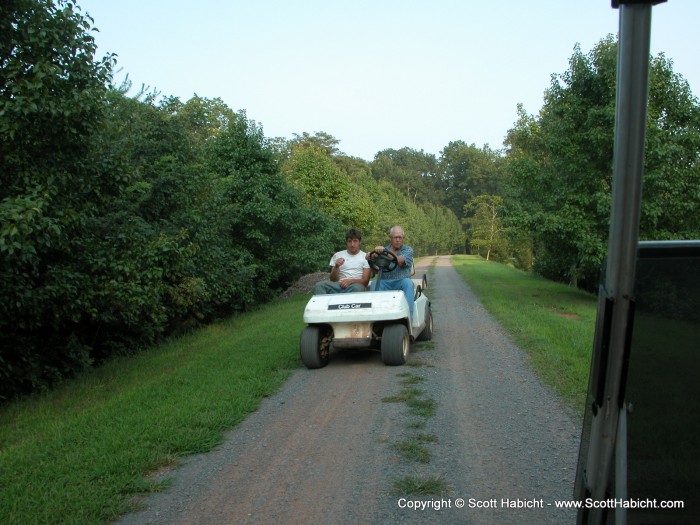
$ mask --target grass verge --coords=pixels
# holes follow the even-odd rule
[[[261,399],[276,392],[291,370],[298,366],[298,337],[303,326],[302,313],[307,297],[298,296],[214,325],[132,357],[115,359],[49,393],[11,404],[0,409],[0,522],[4,524],[43,523],[105,523],[129,509],[137,495],[162,489],[162,484],[144,478],[144,474],[175,464],[180,456],[208,451],[220,442],[224,431],[233,427],[258,407]]]
[[[514,269],[505,265],[487,261],[477,256],[452,256],[452,263],[486,308],[529,356],[533,367],[544,380],[575,410],[581,410],[585,402],[596,314],[596,297],[580,290]]]

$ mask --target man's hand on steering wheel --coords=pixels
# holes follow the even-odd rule
[[[398,265],[398,261],[397,257],[393,252],[385,250],[379,253],[376,249],[369,253],[367,258],[370,268],[376,272],[380,272],[380,269],[386,272],[389,272],[395,269]]]

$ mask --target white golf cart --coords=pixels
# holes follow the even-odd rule
[[[415,340],[423,341],[432,339],[433,321],[429,300],[424,293],[428,280],[424,275],[422,279],[413,279],[415,300],[413,318],[410,316],[408,303],[403,291],[369,291],[365,292],[315,295],[308,302],[302,319],[309,325],[300,334],[300,352],[302,361],[308,369],[321,368],[328,363],[331,349],[379,349],[384,365],[403,365],[407,359],[411,342]],[[377,288],[383,273],[393,270],[398,265],[397,256],[386,250],[368,263],[377,274]]]

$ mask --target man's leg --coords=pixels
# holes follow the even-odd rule
[[[410,311],[411,319],[413,319],[414,305],[414,288],[413,281],[408,278],[404,278],[399,280],[400,286],[406,296],[409,306]]]
[[[343,290],[338,283],[327,280],[318,282],[314,287],[314,295],[331,294],[339,293]]]
[[[408,278],[400,279],[382,280],[380,284],[380,290],[391,290],[402,291],[406,297],[409,307],[411,318],[413,318],[414,302],[414,286],[412,280]]]
[[[346,288],[342,290],[345,292],[363,292],[367,291],[367,289],[363,284],[359,283],[352,283]]]
[[[377,291],[387,291],[394,290],[394,289],[391,284],[391,281],[386,280],[382,280],[380,284],[378,290],[376,286],[377,282],[378,281],[374,280],[372,286],[372,290]]]

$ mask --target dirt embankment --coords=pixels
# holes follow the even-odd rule
[[[308,294],[312,293],[315,284],[320,281],[329,279],[329,272],[317,272],[309,274],[303,276],[279,296],[281,298],[288,298],[296,294]]]
[[[473,524],[572,523],[575,515],[555,508],[555,501],[571,499],[580,431],[577,422],[527,366],[526,358],[484,309],[445,258],[436,258],[430,271],[428,293],[433,305],[435,332],[432,342],[414,346],[408,367],[385,367],[377,353],[346,353],[333,355],[328,367],[318,370],[299,369],[276,395],[265,400],[259,410],[226,436],[224,443],[210,454],[193,457],[174,473],[171,488],[145,501],[146,510],[123,517],[120,524],[374,524],[469,523]],[[395,490],[396,482],[433,481],[446,489],[443,495],[411,495]],[[405,402],[387,402],[412,390],[412,395],[434,409],[434,413],[413,411]],[[409,443],[428,453],[424,463],[402,448]]]

